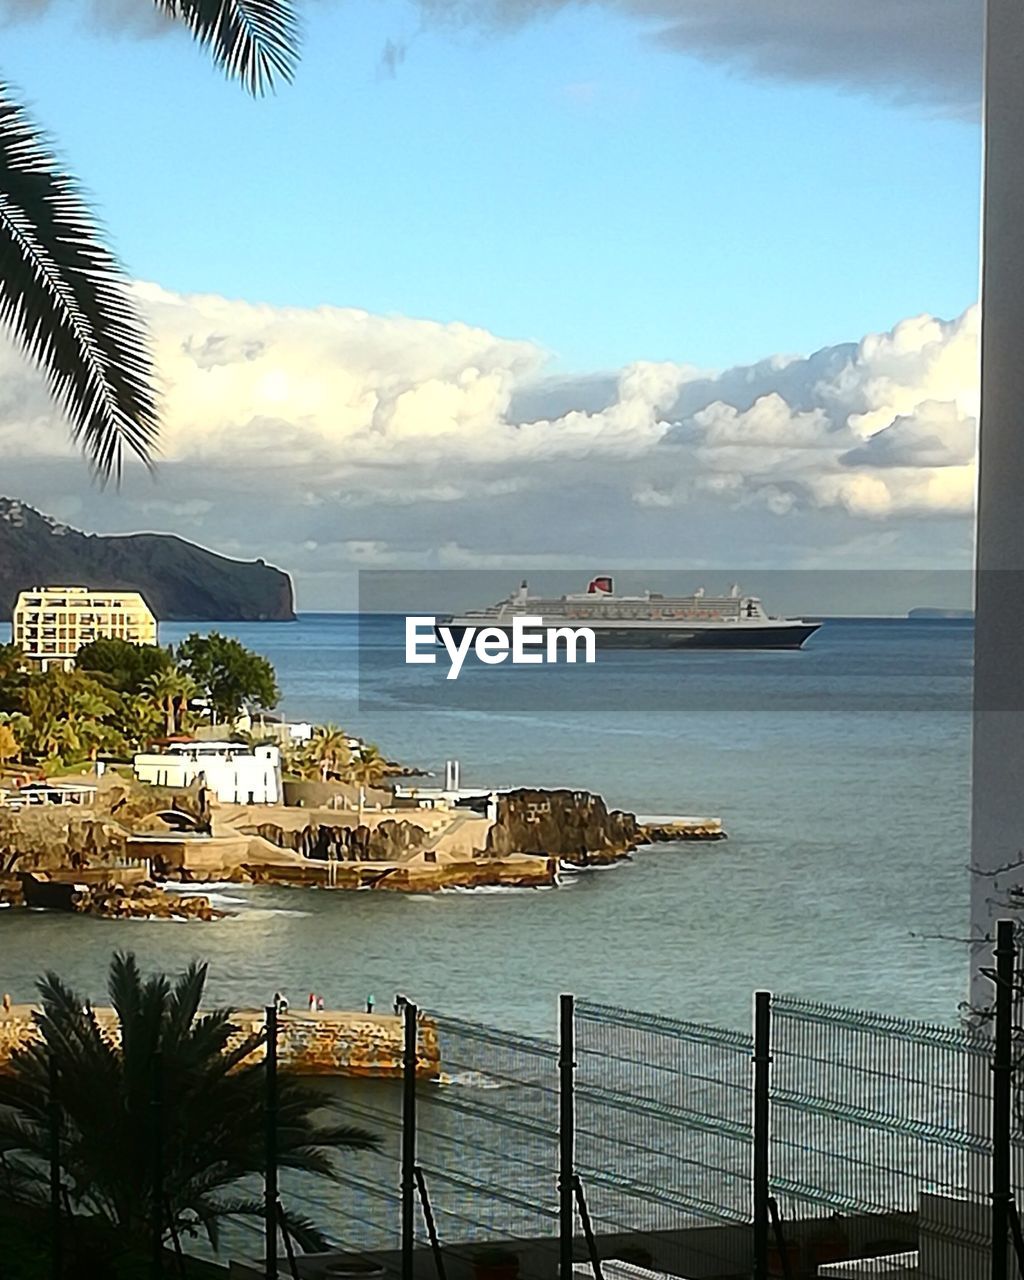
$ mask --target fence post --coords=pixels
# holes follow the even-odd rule
[[[62,1213],[61,1150],[62,1112],[59,1096],[59,1073],[56,1058],[51,1050],[49,1057],[49,1096],[48,1103],[50,1132],[49,1173],[51,1255],[51,1274],[54,1280],[60,1280],[63,1270],[63,1234]]]
[[[572,1280],[574,1231],[575,1135],[575,1072],[574,997],[570,994],[561,994],[560,999],[559,1063],[560,1080],[559,1099],[559,1280]]]
[[[754,999],[754,1072],[752,1186],[753,1196],[753,1280],[768,1280],[769,1204],[769,1161],[770,1121],[769,1100],[771,1057],[771,994],[766,991],[756,991]]]
[[[158,1049],[151,1057],[150,1106],[151,1130],[151,1184],[152,1208],[151,1275],[157,1280],[163,1275],[163,1226],[165,1211],[163,1187],[164,1179],[163,1163],[162,1056]]]
[[[991,1178],[992,1222],[991,1260],[993,1280],[1007,1280],[1008,1243],[1012,1194],[1011,1175],[1012,1049],[1013,994],[1015,959],[1014,924],[1009,920],[999,920],[997,924],[994,1063],[993,1068],[992,1125],[992,1174]]]
[[[401,1172],[401,1280],[412,1280],[414,1267],[416,1168],[417,1143],[416,1138],[416,1105],[418,1018],[418,1007],[406,1002],[404,1010],[403,1092]]]
[[[278,1113],[278,1009],[276,1003],[265,1007],[266,1033],[265,1068],[265,1152],[264,1214],[265,1226],[265,1280],[278,1280],[278,1162],[277,1139]]]

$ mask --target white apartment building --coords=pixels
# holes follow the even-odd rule
[[[40,664],[44,670],[55,665],[70,668],[79,649],[92,641],[103,638],[118,638],[140,645],[157,643],[157,622],[140,593],[131,591],[99,591],[80,586],[45,586],[23,591],[18,595],[13,614],[13,639],[30,659]]]
[[[259,746],[251,750],[238,743],[195,741],[170,745],[163,753],[139,753],[133,758],[134,775],[142,782],[173,788],[186,788],[201,779],[218,800],[224,803],[251,804],[275,804],[282,800],[282,783],[279,747],[272,745]]]

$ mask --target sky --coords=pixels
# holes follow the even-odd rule
[[[262,556],[294,573],[301,608],[346,608],[358,568],[694,567],[728,563],[760,568],[963,568],[970,564],[977,350],[980,5],[973,0],[684,0],[423,0],[304,4],[305,50],[295,85],[254,103],[142,0],[7,0],[0,69],[92,193],[151,322],[165,397],[163,457],[155,482],[131,468],[120,493],[95,489],[35,376],[11,350],[0,350],[0,446],[5,492],[90,531],[166,530],[240,557]]]

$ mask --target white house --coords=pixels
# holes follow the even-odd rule
[[[196,741],[171,745],[164,753],[141,753],[134,756],[133,766],[136,777],[141,781],[160,786],[185,788],[200,779],[222,803],[274,804],[281,802],[282,788],[280,749],[273,745],[259,746],[251,750],[239,744],[215,741],[209,742]]]

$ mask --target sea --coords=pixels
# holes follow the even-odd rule
[[[111,953],[131,949],[145,968],[175,971],[197,956],[209,963],[209,998],[238,1006],[262,1006],[279,989],[300,1007],[314,990],[333,1008],[388,1007],[398,991],[424,1007],[537,1035],[554,1035],[559,993],[737,1028],[749,1027],[752,992],[761,989],[941,1023],[955,1023],[967,981],[971,623],[962,620],[826,620],[801,652],[616,652],[587,667],[490,669],[470,665],[457,682],[446,681],[440,668],[405,666],[401,618],[304,613],[294,623],[163,625],[160,639],[173,644],[191,630],[227,632],[268,657],[277,671],[286,717],[333,723],[378,744],[386,755],[439,775],[447,759],[460,761],[463,785],[568,787],[598,792],[611,805],[645,816],[708,815],[722,818],[728,841],[653,845],[613,868],[567,877],[561,888],[404,895],[216,885],[210,896],[233,914],[218,922],[105,921],[51,913],[0,911],[0,988],[27,1002],[42,971],[54,970],[88,998],[101,1003]]]

